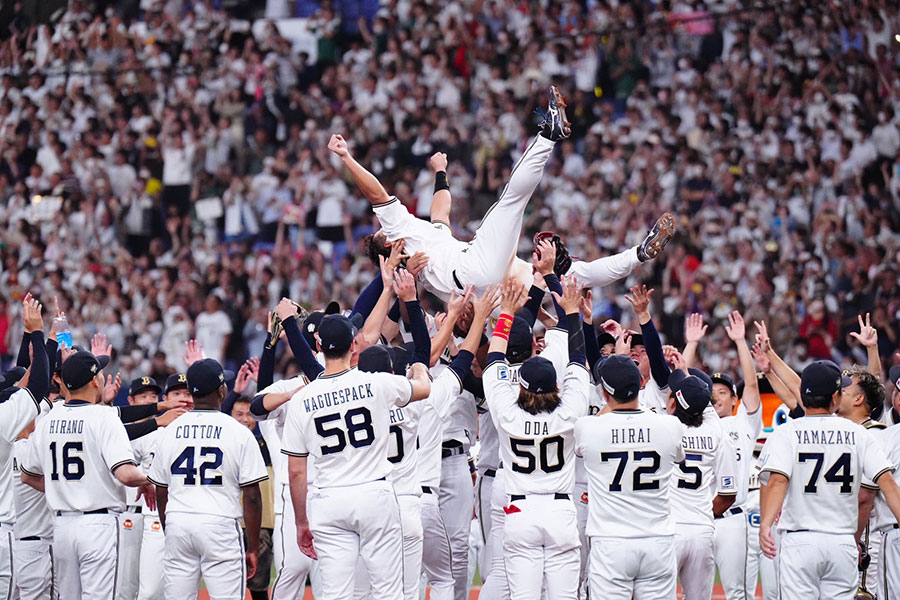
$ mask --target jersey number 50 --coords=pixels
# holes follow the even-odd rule
[[[552,436],[541,440],[538,446],[538,452],[541,472],[552,473],[560,471],[564,465],[564,439],[560,436]],[[532,450],[535,444],[535,439],[525,439],[509,438],[512,453],[518,457],[526,460],[525,466],[515,462],[511,466],[513,471],[525,474],[533,473],[536,469],[537,458]],[[551,459],[555,460],[553,464],[549,463]],[[552,446],[554,450],[550,451]]]

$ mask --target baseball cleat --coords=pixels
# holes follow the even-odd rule
[[[556,141],[567,138],[571,135],[571,123],[566,120],[565,110],[566,104],[564,99],[556,86],[550,86],[548,107],[546,111],[538,108],[534,111],[544,119],[540,125],[543,135],[552,141]]]
[[[659,255],[676,232],[676,227],[674,217],[669,211],[660,216],[645,238],[637,248],[638,258],[642,263],[655,258]]]

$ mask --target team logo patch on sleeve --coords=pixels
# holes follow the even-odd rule
[[[509,371],[508,369],[504,367],[500,367],[499,369],[498,367],[498,380],[503,381],[509,381]]]
[[[721,478],[721,488],[726,489],[734,489],[734,478],[731,476],[725,476]]]

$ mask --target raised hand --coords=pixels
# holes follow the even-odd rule
[[[30,333],[43,330],[42,309],[42,304],[35,299],[28,292],[23,300],[23,319],[24,329],[26,333]]]
[[[408,255],[404,254],[405,241],[402,239],[398,239],[391,243],[390,248],[390,255],[387,260],[388,266],[391,270],[395,270],[400,267],[401,263],[404,258],[408,258]]]
[[[395,293],[400,300],[404,302],[416,301],[416,285],[415,278],[405,269],[396,269],[394,277],[393,288]]]
[[[524,306],[528,299],[528,294],[526,288],[513,277],[508,277],[502,285],[502,291],[501,312],[513,316]]]
[[[440,152],[436,152],[429,159],[428,163],[431,169],[435,172],[446,171],[448,164],[447,154]]]
[[[556,255],[556,246],[546,239],[540,241],[538,245],[535,249],[532,255],[532,260],[535,270],[543,276],[549,275],[554,272],[554,268]]]
[[[278,318],[282,321],[286,320],[297,315],[297,307],[289,298],[282,298],[277,305],[275,309],[275,312]]]
[[[448,316],[451,316],[454,321],[462,312],[466,305],[470,302],[474,292],[474,285],[468,285],[464,290],[463,294],[459,295],[454,291],[451,295],[450,301],[448,302],[447,309]]]
[[[236,376],[233,388],[233,391],[237,394],[243,394],[249,386],[251,380],[249,367],[246,361],[240,368]]]
[[[642,315],[649,316],[649,305],[654,289],[647,289],[646,285],[635,285],[630,290],[631,296],[626,294],[625,298],[632,304],[635,314],[640,317]]]
[[[667,357],[667,361],[674,370],[680,370],[688,372],[687,365],[681,353],[676,349]]]
[[[260,364],[260,359],[257,357],[251,357],[244,363],[248,365],[250,379],[256,383],[258,380]]]
[[[771,343],[765,321],[754,321],[754,325],[756,326],[758,332],[755,337],[755,341],[759,346],[760,350],[765,353],[771,350]]]
[[[688,343],[699,343],[705,335],[709,325],[704,325],[704,320],[702,314],[698,313],[692,313],[686,317],[685,324],[685,341]]]
[[[406,268],[413,277],[417,277],[420,272],[427,266],[429,260],[427,255],[423,252],[420,251],[411,256],[407,259]]]
[[[165,427],[172,423],[176,419],[187,412],[187,408],[179,407],[177,408],[169,409],[163,414],[155,418],[158,427]]]
[[[621,338],[624,332],[623,328],[620,323],[612,319],[608,319],[608,320],[601,324],[601,328],[606,332],[613,336],[614,338],[619,339]]]
[[[587,290],[585,294],[581,297],[581,309],[583,316],[583,321],[588,324],[592,324],[592,312],[593,308],[592,299],[592,294],[591,290]]]
[[[103,404],[110,405],[113,403],[121,388],[122,382],[121,372],[117,372],[114,379],[110,374],[106,378],[102,398]]]
[[[725,325],[725,329],[728,336],[732,341],[737,342],[745,339],[746,336],[745,325],[743,318],[739,311],[736,310],[728,315],[728,325]]]
[[[185,342],[185,348],[186,352],[182,357],[188,366],[199,360],[203,359],[202,346],[195,338]]]
[[[759,371],[768,374],[771,370],[771,363],[765,352],[757,342],[751,349],[751,353],[757,364]]]
[[[474,316],[473,321],[486,321],[489,316],[500,304],[501,296],[501,288],[499,285],[495,286],[488,286],[481,298],[477,299],[473,302],[474,312]]]
[[[91,353],[97,356],[112,356],[112,346],[108,344],[107,336],[103,334],[97,333],[92,337],[91,344]]]
[[[544,326],[548,330],[558,325],[558,320],[556,315],[552,314],[546,310],[541,306],[538,312],[537,320],[541,322]]]
[[[860,329],[860,333],[852,332],[849,334],[860,343],[864,347],[869,348],[877,346],[878,341],[877,330],[871,326],[870,314],[866,312],[865,323],[863,320],[862,316],[858,314],[858,318]]]
[[[581,306],[583,285],[579,284],[577,277],[573,276],[563,276],[561,282],[563,289],[563,293],[561,296],[555,292],[550,293],[567,314],[577,313]]]
[[[332,134],[328,144],[328,149],[341,158],[349,157],[350,155],[348,144],[341,135],[336,134]]]

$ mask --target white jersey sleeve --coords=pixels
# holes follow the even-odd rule
[[[651,376],[645,386],[639,391],[639,406],[644,409],[663,415],[667,414],[667,409],[668,387],[664,388],[659,387]]]
[[[265,481],[268,477],[268,470],[263,459],[259,444],[251,430],[246,427],[238,428],[237,441],[239,445],[239,461],[237,481],[240,487],[245,487]]]
[[[775,429],[766,441],[759,458],[760,468],[759,480],[762,485],[768,485],[770,472],[780,474],[790,479],[793,471],[794,462],[793,449],[791,445],[789,436],[791,427],[782,426]]]
[[[548,330],[545,335],[545,348],[539,355],[552,363],[557,375],[557,379],[560,383],[559,389],[563,390],[566,372],[566,368],[568,361],[568,334],[567,330],[554,327]]]
[[[104,411],[104,418],[97,432],[103,458],[108,468],[112,472],[119,467],[126,464],[137,465],[131,444],[123,424],[117,414],[112,411]]]
[[[40,402],[32,394],[28,388],[21,388],[16,391],[4,402],[0,406],[0,436],[7,442],[12,444],[20,433],[30,422],[36,418],[40,411]]]
[[[295,377],[274,382],[265,388],[257,392],[255,396],[271,394],[278,394],[292,391],[303,387],[306,382],[304,376],[300,375]],[[257,421],[264,421],[272,419],[277,419],[280,415],[283,420],[283,411],[285,408],[285,403],[274,410],[262,415],[253,415]]]
[[[566,366],[564,378],[560,387],[561,391],[561,408],[576,419],[588,414],[588,410],[591,391],[590,379],[587,369],[584,365],[572,362]]]
[[[722,495],[737,495],[739,490],[738,479],[739,471],[736,459],[736,453],[734,445],[729,436],[724,434],[721,437],[721,448],[716,452],[714,466],[714,472],[716,480],[716,493]]]

